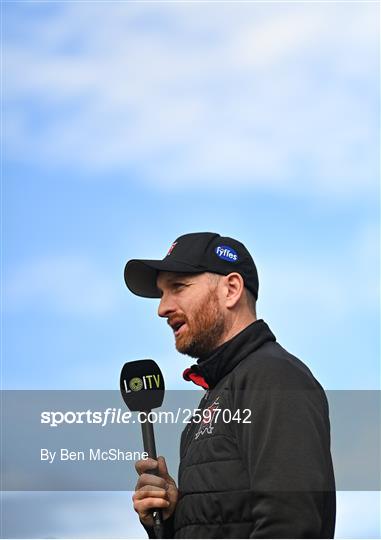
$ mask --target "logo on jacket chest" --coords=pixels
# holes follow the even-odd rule
[[[212,435],[218,416],[219,412],[216,412],[220,410],[220,405],[219,401],[221,396],[218,396],[209,407],[203,409],[202,414],[202,418],[198,429],[195,435],[194,439],[197,440],[201,436],[205,434]]]

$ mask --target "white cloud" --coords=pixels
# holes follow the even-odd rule
[[[138,517],[132,506],[132,492],[119,493],[117,492],[110,492],[106,495],[94,492],[80,497],[73,497],[73,500],[63,500],[60,505],[54,508],[56,515],[56,534],[61,535],[67,538],[146,538],[145,529],[140,524]],[[67,519],[70,514],[71,518]]]
[[[147,536],[139,521],[138,516],[133,509],[131,500],[132,492],[56,492],[6,492],[3,503],[6,510],[7,522],[5,530],[10,538],[60,538],[93,539],[130,538],[146,538]],[[20,521],[20,512],[25,517]]]
[[[319,248],[315,254],[309,250],[309,257],[305,252],[301,263],[299,249],[283,258],[281,253],[277,259],[268,259],[260,262],[260,300],[264,299],[266,305],[273,313],[288,311],[293,307],[298,311],[302,310],[306,313],[328,313],[331,321],[342,320],[346,315],[353,314],[353,305],[359,311],[369,311],[378,314],[380,287],[379,279],[380,233],[378,224],[368,223],[361,228],[353,238],[347,238],[347,245],[341,245],[339,250],[326,250],[323,257]]]
[[[370,87],[377,66],[378,37],[377,6],[369,4],[214,5],[118,4],[108,5],[74,3],[62,6],[48,20],[36,18],[25,30],[23,39],[9,40],[5,52],[5,96],[8,102],[7,123],[8,153],[13,156],[26,155],[29,160],[43,160],[53,166],[69,163],[90,172],[137,165],[148,180],[162,187],[182,186],[229,185],[262,185],[273,189],[321,192],[332,195],[351,196],[369,192],[377,180],[377,149],[376,90]],[[47,112],[37,128],[31,129],[25,98],[30,103],[34,101]],[[301,185],[300,176],[307,177],[306,183]]]
[[[118,289],[120,279],[114,281],[109,278],[98,268],[94,262],[82,256],[62,255],[46,256],[42,258],[25,262],[21,268],[13,269],[12,274],[4,278],[5,300],[5,310],[15,310],[44,308],[57,313],[88,317],[107,316],[114,310],[118,303],[120,296]]]
[[[337,512],[335,538],[353,539],[358,538],[379,538],[380,532],[380,492],[337,492]]]

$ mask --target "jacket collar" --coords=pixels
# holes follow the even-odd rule
[[[268,341],[276,341],[275,337],[266,323],[261,319],[252,323],[234,337],[217,348],[207,357],[198,359],[197,363],[184,371],[183,376],[185,380],[191,380],[196,384],[206,388],[213,388],[222,378],[236,367],[241,361]]]

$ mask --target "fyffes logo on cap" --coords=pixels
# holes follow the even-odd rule
[[[238,261],[238,255],[236,251],[232,248],[231,247],[222,245],[223,246],[218,246],[215,248],[215,252],[217,256],[221,259],[226,260],[224,261],[234,262]]]

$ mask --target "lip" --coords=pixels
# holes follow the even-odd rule
[[[174,330],[174,336],[177,338],[179,336],[182,331],[182,330],[186,324],[185,322],[183,323],[182,323],[180,327],[176,330]]]

